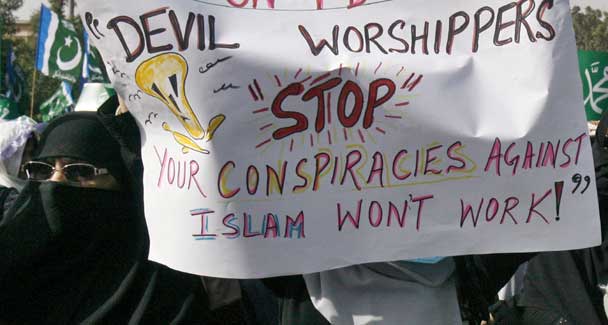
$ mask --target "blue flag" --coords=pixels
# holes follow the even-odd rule
[[[24,73],[22,69],[16,62],[16,57],[13,49],[12,44],[9,43],[7,53],[5,73],[5,87],[7,90],[5,97],[17,103],[19,103],[23,97],[25,90],[25,77]]]

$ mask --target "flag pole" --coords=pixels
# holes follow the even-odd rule
[[[44,5],[45,4],[41,3],[40,8],[39,27],[37,35],[36,48],[36,53],[35,51],[36,59],[34,62],[34,69],[33,74],[31,98],[30,105],[30,118],[34,119],[33,118],[34,110],[34,106],[37,76],[38,65],[40,46],[40,36],[41,32],[40,31],[42,27],[42,20]]]
[[[34,119],[33,118],[34,110],[34,105],[36,86],[37,70],[38,69],[34,68],[32,86],[31,98],[30,107],[30,118]]]

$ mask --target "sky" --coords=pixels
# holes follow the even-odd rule
[[[16,14],[19,20],[29,20],[32,12],[39,8],[40,5],[43,0],[24,0],[24,3],[21,9],[18,10]],[[583,7],[590,6],[597,9],[601,9],[608,12],[608,0],[570,0],[572,6],[577,5]]]

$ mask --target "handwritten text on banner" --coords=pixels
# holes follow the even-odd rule
[[[572,249],[598,244],[600,240],[596,193],[568,2],[543,0],[506,1],[304,0],[191,0],[131,2],[110,0],[82,2],[82,17],[91,38],[103,55],[114,84],[141,126],[145,169],[145,209],[151,239],[150,258],[180,270],[212,276],[245,278],[314,272],[359,263],[461,254]]]

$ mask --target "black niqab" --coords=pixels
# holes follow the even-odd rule
[[[147,260],[148,241],[138,196],[127,189],[121,192],[90,188],[83,188],[51,182],[37,183],[28,183],[4,219],[0,231],[0,322],[23,324],[69,324],[76,323],[141,324],[202,323],[207,312],[201,282],[198,277],[177,272]],[[92,127],[100,133],[102,124],[88,114],[72,114],[51,124],[44,136],[39,157],[70,157],[122,169],[127,164],[111,162],[115,157],[98,158],[104,155],[95,150],[87,151],[83,142],[70,143],[74,135],[88,132],[77,132],[75,125]],[[61,127],[63,120],[72,127],[66,129]],[[120,155],[120,150],[109,148],[110,152]],[[47,148],[61,143],[66,144],[59,148]],[[74,119],[86,120],[85,123],[75,123]]]
[[[530,261],[524,284],[524,292],[519,303],[521,307],[528,307],[524,318],[528,324],[552,324],[560,318],[573,324],[590,325],[608,324],[608,320],[603,305],[603,293],[599,286],[608,284],[608,150],[605,136],[608,123],[608,115],[604,114],[597,132],[597,138],[593,145],[593,151],[601,221],[602,237],[603,241],[601,245],[591,248],[571,251],[542,253]]]

